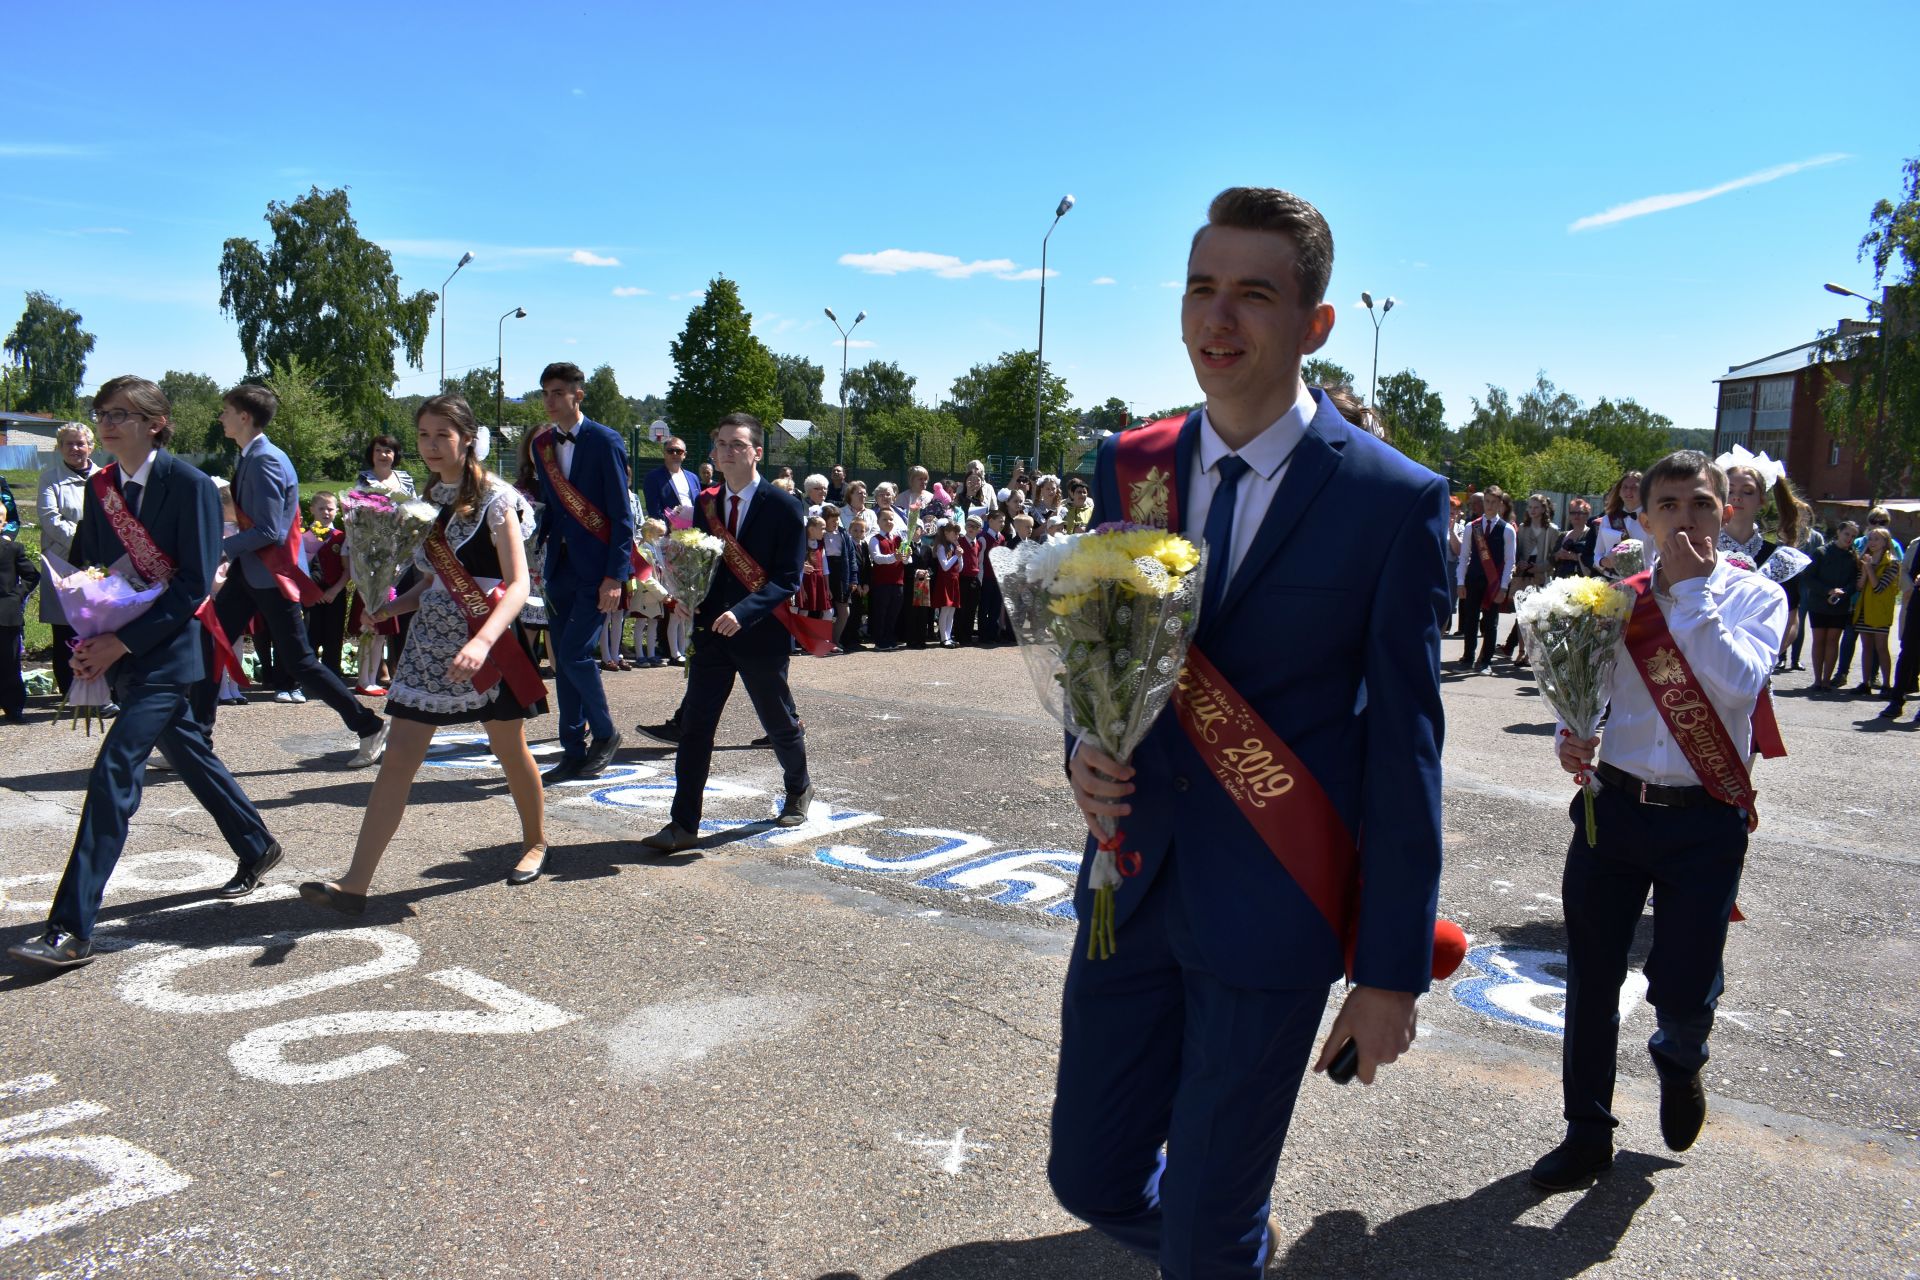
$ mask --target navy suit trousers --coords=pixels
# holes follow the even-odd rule
[[[580,758],[587,754],[589,730],[594,741],[610,738],[615,731],[601,679],[598,650],[606,619],[597,607],[601,577],[593,576],[583,585],[566,568],[567,554],[564,548],[557,552],[553,562],[554,573],[546,581],[544,595],[549,621],[549,640],[559,718],[559,737],[566,756]]]
[[[1104,960],[1087,959],[1087,922],[1083,919],[1065,982],[1060,1059],[1048,1174],[1062,1207],[1135,1251],[1157,1260],[1163,1276],[1185,1280],[1259,1277],[1267,1262],[1271,1187],[1327,997],[1327,989],[1258,990],[1232,986],[1204,968],[1190,928],[1175,857],[1168,857],[1138,907],[1118,930],[1114,955]]]
[[[225,839],[244,864],[258,858],[273,842],[265,824],[224,764],[214,755],[207,729],[193,714],[189,699],[191,686],[183,684],[139,684],[117,680],[114,695],[122,710],[109,726],[90,773],[85,802],[68,864],[54,898],[48,924],[83,939],[91,937],[106,884],[122,853],[131,817],[140,804],[146,762],[156,745],[162,747],[195,800],[212,816]]]
[[[717,724],[738,677],[747,692],[782,770],[786,793],[797,796],[810,786],[802,729],[788,688],[788,656],[736,658],[725,640],[706,631],[697,639],[688,667],[688,686],[680,707],[681,732],[676,759],[676,783],[671,815],[673,822],[684,830],[698,834]],[[768,617],[755,625],[778,628],[779,624]]]
[[[359,702],[346,686],[342,678],[321,664],[308,641],[304,611],[298,603],[287,599],[276,586],[255,587],[231,575],[215,600],[216,614],[227,637],[238,639],[256,614],[263,619],[271,635],[277,675],[292,677],[288,687],[296,684],[305,692],[324,701],[356,736],[363,738],[379,730],[382,718]]]

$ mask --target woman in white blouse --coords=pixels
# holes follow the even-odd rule
[[[1649,545],[1649,537],[1638,518],[1641,505],[1642,471],[1629,470],[1623,473],[1606,495],[1604,507],[1605,514],[1598,528],[1594,556],[1596,565],[1600,565],[1618,543],[1630,538]]]

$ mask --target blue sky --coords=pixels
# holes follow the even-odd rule
[[[1866,2],[1825,18],[1799,3],[1566,5],[1493,1],[1322,6],[1077,4],[621,6],[594,13],[495,3],[290,9],[260,5],[29,5],[9,19],[8,114],[0,126],[0,324],[10,327],[26,289],[44,289],[79,311],[98,340],[88,386],[122,371],[244,373],[234,326],[218,310],[217,260],[227,236],[263,236],[266,202],[344,183],[362,232],[390,248],[406,289],[436,289],[464,250],[477,255],[448,290],[447,367],[493,363],[499,316],[524,305],[505,333],[508,389],[525,389],[548,359],[612,364],[629,395],[667,389],[670,343],[711,275],[735,278],[768,345],[827,365],[833,398],[840,340],[820,309],[870,313],[850,356],[898,361],[931,401],[967,366],[1034,343],[1041,241],[1062,193],[1079,199],[1050,241],[1046,354],[1081,406],[1117,396],[1141,412],[1196,398],[1176,319],[1186,241],[1215,191],[1233,184],[1283,185],[1317,202],[1335,230],[1338,323],[1326,353],[1366,379],[1375,335],[1357,294],[1401,299],[1381,334],[1381,373],[1412,367],[1437,386],[1456,424],[1489,382],[1520,390],[1540,369],[1583,399],[1631,395],[1687,427],[1711,426],[1715,375],[1862,312],[1819,289],[1830,278],[1866,290],[1872,276],[1854,254],[1874,200],[1897,193],[1901,160],[1920,151],[1920,81],[1879,70],[1920,32],[1920,6]],[[439,365],[439,316],[422,373],[404,368],[399,394],[431,389]]]

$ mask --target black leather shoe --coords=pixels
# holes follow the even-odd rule
[[[1892,702],[1879,713],[1877,718],[1890,721],[1898,719],[1904,712],[1904,700],[1897,700]]]
[[[623,738],[620,732],[616,729],[609,738],[592,741],[580,769],[580,776],[585,777],[597,776],[611,764],[615,755],[623,743]]]
[[[569,782],[583,775],[586,756],[565,756],[559,764],[541,774],[542,787],[549,787]]]
[[[751,740],[749,746],[757,748],[769,747],[773,744],[770,735],[763,734]]]
[[[1531,1181],[1536,1187],[1552,1192],[1570,1190],[1584,1185],[1611,1169],[1614,1157],[1611,1141],[1607,1139],[1578,1139],[1570,1137],[1559,1146],[1538,1161],[1531,1170]]]
[[[1658,1071],[1660,1082],[1660,1123],[1663,1140],[1669,1149],[1675,1152],[1683,1152],[1691,1147],[1699,1135],[1707,1113],[1707,1100],[1700,1072],[1685,1074],[1661,1067]]]
[[[813,788],[810,786],[800,794],[787,794],[782,810],[775,819],[775,825],[782,827],[796,827],[804,824],[815,793]]]
[[[643,839],[639,842],[642,847],[660,853],[670,854],[682,852],[695,846],[698,841],[698,836],[671,822],[658,833]]]
[[[311,904],[354,916],[363,915],[367,907],[368,896],[348,893],[324,882],[304,882],[298,887],[301,898]]]
[[[640,724],[636,726],[636,730],[644,735],[665,743],[677,745],[681,737],[681,724],[676,716],[660,724],[654,725]]]
[[[67,932],[50,929],[43,936],[15,944],[7,949],[12,958],[43,966],[60,969],[80,967],[94,959],[91,940],[82,940]]]
[[[218,892],[219,898],[236,899],[250,895],[258,888],[264,875],[282,860],[283,852],[279,842],[274,842],[257,858],[250,863],[242,865],[235,874]]]
[[[505,880],[506,884],[517,886],[531,883],[539,879],[544,872],[549,850],[546,846],[541,846],[541,859],[533,868],[524,870],[517,868],[508,873]]]

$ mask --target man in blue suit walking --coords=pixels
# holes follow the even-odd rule
[[[540,385],[551,424],[534,438],[532,455],[544,510],[546,548],[544,586],[564,759],[542,776],[546,786],[600,774],[611,761],[622,742],[610,716],[597,659],[604,614],[618,607],[621,588],[629,573],[635,526],[628,495],[629,467],[625,446],[618,433],[583,416],[585,373],[573,363],[555,362],[543,369]]]
[[[1351,1039],[1363,1083],[1413,1044],[1416,996],[1428,988],[1441,856],[1439,642],[1450,602],[1445,482],[1354,425],[1300,379],[1301,360],[1324,345],[1336,316],[1324,299],[1332,264],[1332,235],[1318,209],[1283,190],[1236,188],[1217,196],[1190,249],[1181,334],[1207,403],[1180,423],[1152,424],[1103,443],[1095,478],[1100,520],[1160,518],[1207,544],[1208,570],[1188,673],[1204,672],[1207,696],[1245,712],[1265,759],[1291,759],[1288,785],[1227,786],[1243,734],[1213,734],[1210,720],[1169,707],[1127,765],[1081,744],[1067,767],[1082,813],[1116,819],[1138,864],[1116,892],[1116,949],[1108,959],[1089,959],[1084,935],[1068,967],[1049,1178],[1063,1206],[1180,1278],[1259,1276],[1270,1253],[1271,1185],[1331,983],[1347,973],[1352,984],[1314,1067],[1322,1071]],[[1083,877],[1075,903],[1086,931],[1093,897]],[[1165,446],[1139,466],[1144,440]]]
[[[189,693],[205,673],[197,614],[205,601],[221,556],[221,508],[209,477],[161,449],[172,434],[167,398],[151,381],[122,375],[103,384],[96,396],[93,414],[104,446],[117,462],[91,478],[72,549],[74,566],[108,568],[125,562],[148,585],[164,581],[167,589],[142,614],[112,633],[91,637],[75,647],[73,669],[83,679],[107,674],[121,710],[104,737],[92,769],[76,838],[43,935],[8,948],[14,958],[59,969],[90,962],[94,924],[108,879],[123,849],[131,817],[139,806],[146,763],[157,744],[165,749],[182,780],[240,857],[239,869],[220,894],[233,899],[250,894],[281,857],[281,849],[226,767],[214,756],[207,727],[195,718]]]

